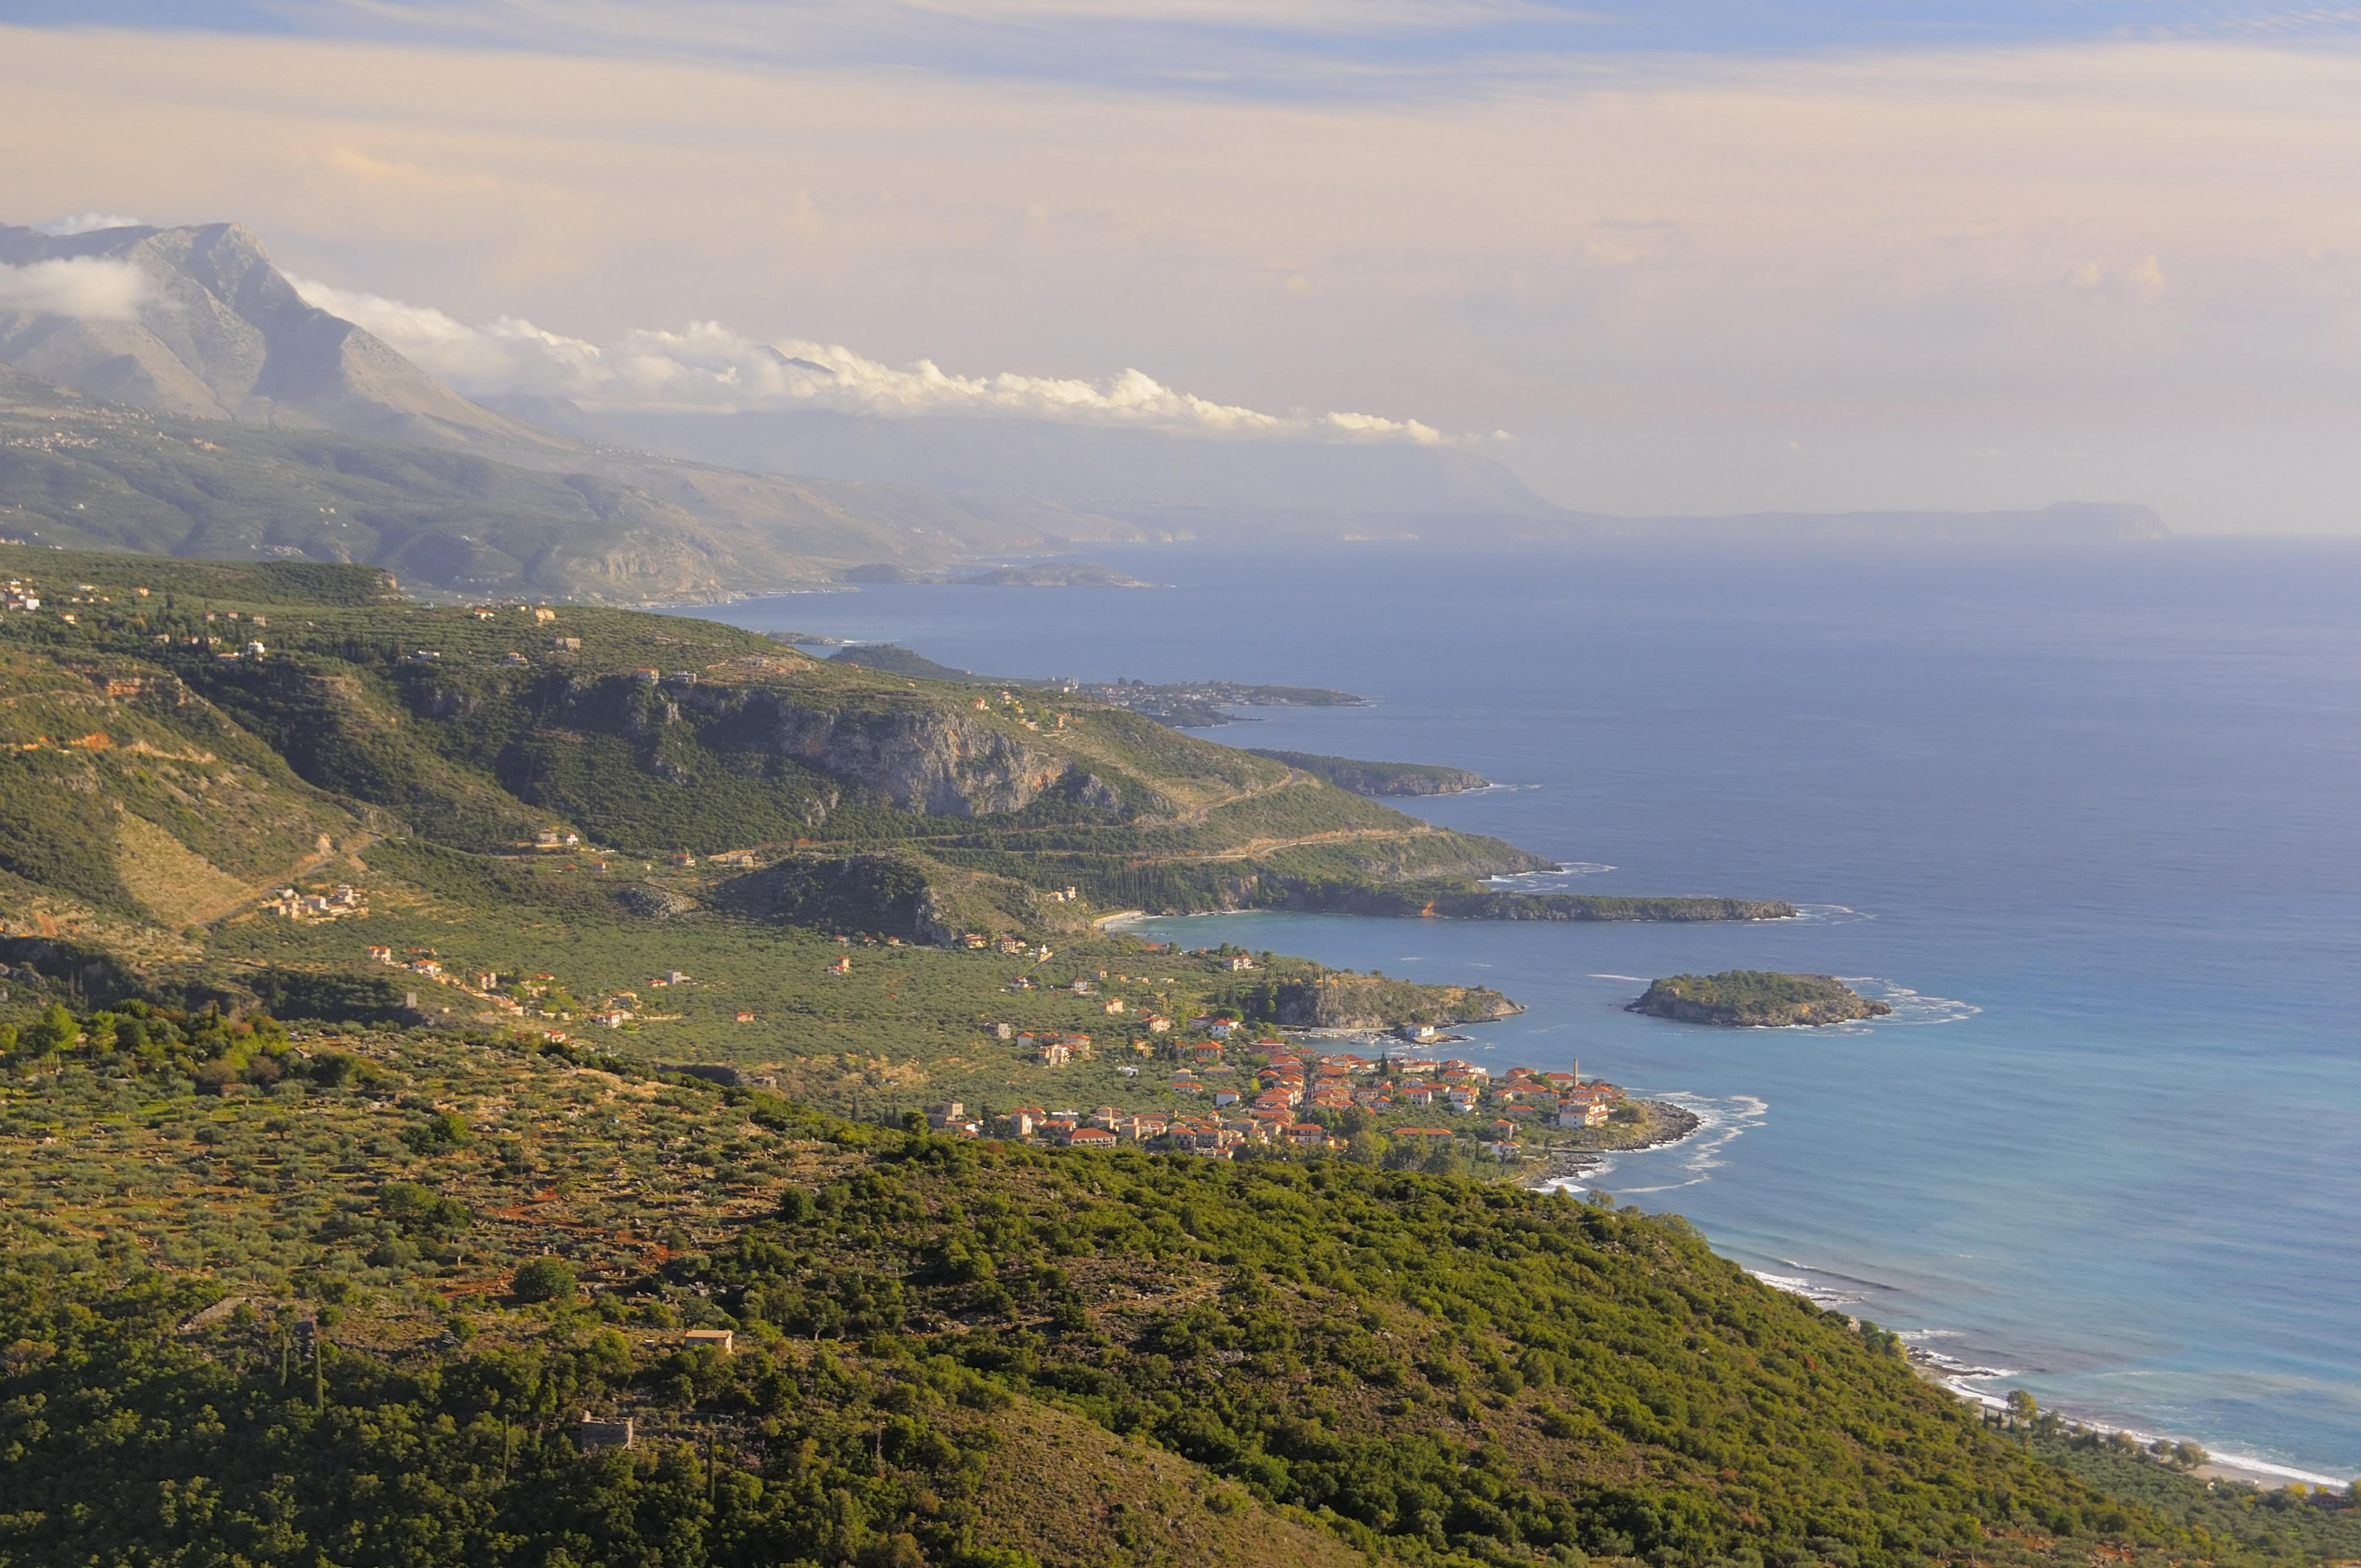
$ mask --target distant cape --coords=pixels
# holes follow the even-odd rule
[[[2155,509],[2137,503],[2067,501],[2035,510],[1974,511],[1903,510],[1821,513],[1787,511],[1697,517],[1629,517],[1572,512],[1564,520],[1566,532],[1727,539],[1799,540],[2111,541],[2164,540],[2171,534]]]
[[[1725,517],[1632,517],[1563,510],[1534,492],[1495,457],[1455,446],[1190,437],[1157,431],[976,416],[873,416],[828,411],[667,411],[588,410],[561,399],[515,394],[481,400],[502,413],[589,442],[620,442],[667,455],[798,477],[925,487],[985,516],[1078,539],[1218,540],[1275,536],[1355,541],[1471,536],[1538,539],[1625,534],[1697,538],[2036,540],[2159,539],[2169,533],[2153,509],[2134,503],[2062,502],[2033,510],[1956,511],[1763,512]]]

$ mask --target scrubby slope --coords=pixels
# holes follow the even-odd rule
[[[1407,1563],[1852,1564],[2237,1561],[2237,1552],[2105,1497],[1983,1429],[1977,1415],[1913,1377],[1883,1337],[1756,1283],[1672,1221],[1489,1185],[1322,1161],[1062,1153],[961,1144],[827,1121],[760,1091],[673,1083],[423,1034],[351,1033],[296,1058],[272,1098],[204,1102],[170,1085],[173,1033],[138,1019],[138,1054],[81,1047],[63,1071],[0,1091],[8,1131],[46,1136],[0,1177],[8,1269],[0,1275],[0,1563],[324,1561],[363,1565],[597,1563],[1258,1563],[1345,1562],[1349,1552]],[[582,1411],[639,1423],[635,1448],[577,1457],[573,1432]],[[522,1290],[519,1269],[547,1254],[599,1288]],[[684,1325],[733,1328],[736,1354],[683,1346]]]
[[[356,813],[302,781],[282,760],[167,670],[96,652],[46,658],[11,641],[0,641],[0,870],[60,899],[134,909],[166,927],[215,918],[354,839],[363,828]],[[36,910],[19,905],[4,923],[25,929]]]
[[[1,722],[16,745],[51,737],[13,765],[49,782],[16,793],[26,811],[91,771],[55,742],[93,729],[58,704],[122,707],[115,744],[189,749],[137,713],[161,707],[221,732],[220,752],[292,785],[306,813],[381,815],[385,827],[478,853],[517,853],[552,825],[620,855],[877,855],[945,883],[939,905],[980,900],[1023,921],[1032,890],[1082,889],[1085,906],[1149,895],[1155,907],[1202,908],[1255,901],[1263,867],[1287,856],[1362,880],[1526,869],[1544,862],[1496,841],[1444,832],[1272,762],[1174,732],[1139,716],[1034,689],[980,692],[815,659],[718,623],[596,609],[467,611],[390,602],[385,579],[355,567],[237,567],[0,547],[0,569],[39,586],[49,608],[0,622],[1,647],[26,695]],[[27,826],[0,867],[99,901],[134,897],[119,875],[41,860],[42,832]],[[270,875],[277,852],[256,845],[232,873]],[[239,808],[238,830],[260,834],[283,813]],[[204,842],[148,811],[189,850],[207,855]],[[306,817],[277,832],[337,833]],[[790,914],[811,900],[772,897],[766,907]],[[867,926],[914,930],[909,914]],[[260,656],[226,656],[262,641]]]

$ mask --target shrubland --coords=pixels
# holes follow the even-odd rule
[[[1493,1184],[1314,1159],[1103,1155],[959,1141],[820,1115],[774,1093],[651,1074],[629,1062],[433,1030],[356,1029],[286,1041],[264,1023],[247,1049],[284,1058],[280,1078],[205,1093],[170,1068],[142,1069],[131,1037],[77,1041],[5,1091],[5,1275],[0,1275],[0,1562],[664,1563],[1739,1563],[2243,1560],[2265,1551],[2078,1480],[1912,1376],[1885,1336],[1753,1282],[1675,1220]],[[636,1422],[632,1447],[577,1452],[583,1414]],[[683,1342],[686,1329],[727,1327],[731,1353]]]

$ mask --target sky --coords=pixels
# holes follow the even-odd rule
[[[243,222],[287,270],[463,387],[696,404],[754,398],[780,358],[853,367],[884,413],[955,401],[1025,418],[1164,418],[1207,434],[1477,444],[1563,506],[1629,513],[2036,506],[2065,499],[2147,501],[2180,532],[2361,532],[2361,8],[2105,1],[1785,5],[1466,0],[935,0],[931,3],[312,0],[234,4],[0,0],[0,221]]]

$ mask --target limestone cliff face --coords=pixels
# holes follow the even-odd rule
[[[719,688],[696,688],[694,703],[714,718],[726,720],[741,740],[829,773],[875,789],[898,809],[928,816],[972,817],[1020,811],[1070,773],[1067,760],[1023,743],[997,728],[936,707],[799,703],[773,689],[741,694]],[[1082,781],[1089,803],[1110,808],[1118,803],[1114,792],[1098,780]]]

